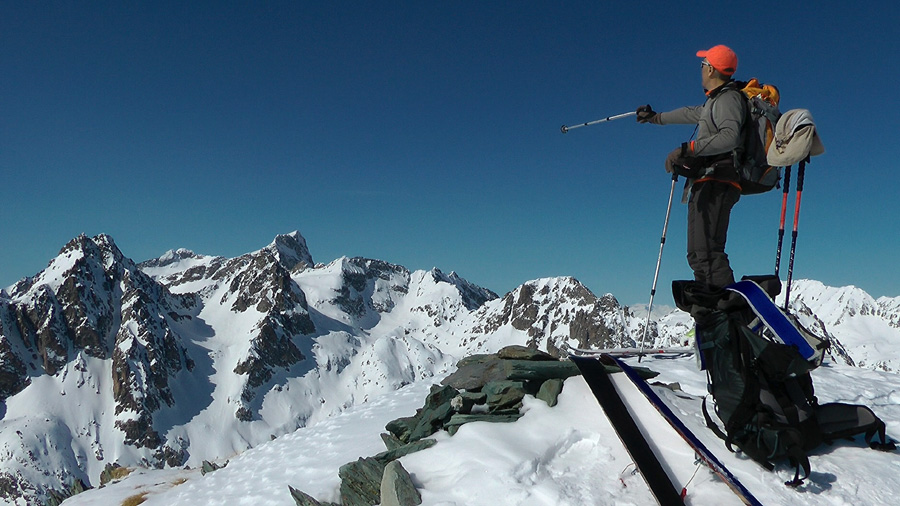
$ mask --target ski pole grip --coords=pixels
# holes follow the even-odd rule
[[[804,183],[805,169],[807,159],[800,162],[798,173],[797,182],[797,191],[802,193]]]

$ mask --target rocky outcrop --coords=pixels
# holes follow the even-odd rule
[[[341,504],[345,506],[370,506],[374,505],[413,506],[420,504],[421,498],[408,474],[397,459],[414,452],[426,450],[438,443],[429,437],[442,429],[454,436],[461,426],[473,422],[509,423],[518,420],[522,415],[523,399],[528,395],[534,395],[551,407],[555,406],[565,378],[581,374],[576,365],[568,360],[559,360],[548,353],[527,346],[514,345],[505,347],[495,354],[470,356],[460,360],[457,371],[446,378],[441,385],[433,385],[422,406],[413,416],[396,419],[386,425],[387,433],[381,435],[387,450],[375,456],[362,458],[341,467],[339,472]],[[305,506],[323,505],[310,496],[291,488],[291,493],[298,505]],[[640,366],[638,373],[648,380],[658,374]],[[619,371],[616,367],[603,366],[612,371]]]
[[[459,364],[457,372],[446,378],[441,385],[433,385],[422,407],[413,416],[396,419],[386,425],[387,433],[381,435],[387,450],[375,456],[362,458],[341,467],[339,471],[341,504],[345,506],[370,506],[378,504],[396,506],[414,506],[421,503],[421,498],[408,474],[397,459],[414,452],[422,451],[436,444],[429,436],[444,429],[453,436],[463,424],[478,421],[498,423],[513,422],[522,416],[520,410],[524,396],[537,394],[552,407],[561,391],[563,379],[580,373],[574,363],[559,360],[549,354],[530,347],[511,345],[494,354],[465,357]],[[291,488],[290,492],[296,503],[302,506],[326,505],[298,490]]]
[[[29,370],[39,369],[42,373],[53,376],[61,373],[65,366],[80,355],[111,361],[113,395],[117,415],[122,415],[115,425],[125,433],[126,444],[155,448],[161,443],[152,426],[153,415],[162,405],[172,406],[171,378],[181,370],[190,370],[194,365],[171,322],[190,318],[190,311],[196,303],[195,297],[174,295],[136,268],[133,262],[124,257],[110,237],[101,235],[93,238],[80,236],[68,243],[41,276],[17,284],[4,304],[3,334],[0,338],[0,355],[3,359],[0,376],[0,391],[4,397],[15,394],[27,385]]]
[[[21,392],[37,377],[52,376],[59,384],[79,388],[94,388],[97,395],[101,394],[98,385],[109,384],[114,420],[110,425],[120,432],[124,444],[150,450],[147,463],[155,466],[154,454],[172,462],[173,453],[164,451],[162,439],[154,426],[156,412],[175,403],[172,391],[174,378],[183,371],[190,373],[194,365],[178,327],[179,322],[190,320],[199,300],[194,294],[176,295],[139,270],[135,264],[124,256],[110,237],[102,235],[91,238],[83,235],[70,241],[44,271],[13,286],[0,303],[0,401]],[[20,484],[9,495],[0,490],[0,495],[8,498],[23,497],[60,501],[74,490],[79,490],[84,476],[79,469],[54,470],[58,483],[48,487],[30,487],[19,474],[3,473],[0,480]],[[67,431],[53,431],[47,434],[50,447],[71,445]],[[106,361],[110,377],[98,378],[87,367],[88,361]],[[94,456],[101,460],[105,450],[96,435],[91,443]],[[22,445],[22,451],[31,456],[22,465],[40,467],[40,461]],[[84,420],[86,434],[97,430],[90,420]],[[46,426],[55,427],[59,422],[47,418]]]
[[[380,313],[388,313],[395,307],[397,299],[409,293],[410,273],[406,268],[383,261],[356,257],[340,259],[342,281],[337,294],[331,301],[364,327],[372,326],[378,321]]]
[[[315,266],[313,258],[309,250],[305,239],[297,230],[288,234],[278,235],[274,240],[266,249],[277,257],[280,264],[290,271],[294,272]]]
[[[253,416],[248,404],[255,398],[260,387],[271,380],[276,370],[289,368],[306,358],[294,342],[294,337],[314,333],[315,326],[311,319],[305,294],[293,280],[287,267],[281,263],[280,257],[267,249],[235,259],[213,277],[227,283],[228,288],[222,296],[221,301],[230,305],[233,313],[242,313],[253,310],[261,314],[250,340],[249,353],[235,366],[233,373],[247,377],[241,397],[244,404],[235,412],[237,417],[248,422]],[[288,264],[297,267],[294,256]]]
[[[14,343],[3,329],[15,327],[11,317],[16,312],[10,309],[10,301],[0,296],[0,318],[10,320],[6,321],[0,320],[0,399],[5,399],[23,390],[31,382],[28,373],[28,365],[30,361],[26,362],[16,351],[15,345],[21,343]]]
[[[289,369],[306,358],[295,342],[298,337],[314,333],[316,329],[310,315],[306,295],[293,279],[292,275],[313,266],[313,260],[303,237],[297,231],[290,234],[277,236],[270,245],[260,250],[231,259],[201,256],[185,250],[167,253],[159,259],[143,262],[141,266],[157,276],[162,283],[173,290],[181,290],[186,286],[193,286],[204,303],[225,306],[233,315],[254,314],[255,323],[249,336],[249,347],[231,368],[234,373],[245,378],[234,414],[239,420],[248,421],[255,419],[254,400],[278,372]],[[184,262],[187,268],[170,272],[165,268],[179,262]]]
[[[477,312],[478,321],[470,331],[475,334],[493,334],[506,325],[526,333],[528,346],[546,349],[554,356],[562,356],[570,347],[591,348],[611,348],[634,345],[634,341],[627,320],[633,316],[610,294],[599,298],[574,278],[565,277],[538,280],[527,283],[504,296],[500,305],[484,306]]]
[[[892,327],[900,329],[900,297],[880,297],[877,301],[879,309],[879,313],[888,323]]]

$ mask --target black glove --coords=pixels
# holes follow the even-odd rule
[[[681,176],[689,178],[695,178],[699,176],[705,162],[703,157],[690,156],[687,152],[685,143],[668,154],[665,163],[665,170],[669,173],[675,173]]]
[[[665,169],[667,173],[671,173],[675,172],[675,166],[684,167],[684,160],[682,156],[683,149],[680,147],[674,150],[667,155],[665,162]]]
[[[636,119],[638,123],[647,123],[660,124],[660,119],[658,113],[652,110],[650,104],[638,107],[636,111]]]

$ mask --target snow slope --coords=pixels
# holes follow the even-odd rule
[[[433,506],[509,506],[526,504],[540,506],[645,505],[655,502],[640,476],[633,474],[631,462],[581,376],[567,379],[558,406],[551,408],[533,398],[525,399],[524,416],[513,424],[474,423],[463,426],[455,436],[441,435],[436,446],[400,459],[422,492],[423,504]],[[340,465],[384,450],[377,435],[389,419],[410,414],[420,406],[431,381],[417,382],[311,426],[251,449],[231,460],[225,468],[202,477],[197,471],[146,471],[105,488],[87,491],[64,502],[64,506],[117,505],[126,497],[146,493],[146,505],[244,504],[292,506],[289,484],[323,500],[337,500],[337,470]],[[722,442],[706,429],[699,410],[699,396],[705,393],[705,378],[692,359],[645,360],[642,364],[661,372],[658,382],[678,382],[690,399],[662,387],[657,389],[689,426],[763,504],[854,505],[894,505],[888,494],[900,488],[900,454],[874,452],[856,440],[821,447],[811,457],[813,472],[806,484],[795,490],[782,485],[794,474],[785,464],[770,473],[743,456],[728,453]],[[813,373],[820,401],[865,403],[887,422],[888,434],[900,435],[900,377],[894,374],[828,363]],[[697,473],[688,486],[687,505],[740,504],[732,492],[706,468],[696,466],[690,453],[678,465],[681,477]],[[665,437],[667,425],[663,418],[641,418],[663,438],[659,444],[677,447],[679,440]]]

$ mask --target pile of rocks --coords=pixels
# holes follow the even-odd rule
[[[408,473],[397,459],[432,446],[437,442],[427,437],[443,429],[452,435],[464,424],[477,421],[492,422],[512,422],[521,417],[522,401],[526,395],[532,395],[555,407],[565,379],[580,373],[572,362],[562,361],[537,349],[520,346],[509,346],[494,354],[469,356],[458,362],[458,370],[443,380],[441,385],[434,385],[421,408],[413,416],[396,419],[385,425],[388,432],[381,435],[387,450],[373,457],[362,458],[343,466],[339,469],[341,506],[413,506],[421,503],[421,498]],[[298,506],[337,506],[332,503],[321,502],[292,487],[290,491]]]

